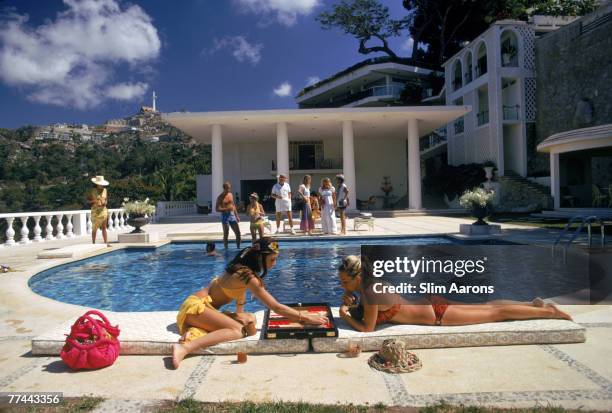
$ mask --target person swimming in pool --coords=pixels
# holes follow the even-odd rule
[[[206,245],[206,256],[212,256],[214,257],[219,256],[219,255],[216,250],[216,244],[213,242],[207,242]]]
[[[199,349],[209,347],[219,343],[238,339],[251,335],[255,335],[257,331],[255,325],[256,321],[255,314],[244,312],[247,290],[269,309],[295,322],[311,325],[323,325],[329,322],[327,317],[305,313],[279,303],[265,288],[263,280],[268,271],[274,267],[279,253],[278,241],[265,237],[254,242],[252,246],[241,250],[227,266],[223,274],[213,279],[209,285],[187,297],[181,306],[177,315],[177,324],[179,332],[182,336],[180,342],[173,347],[173,366],[177,369],[185,356]],[[226,313],[218,310],[227,303],[236,300],[236,313]]]
[[[340,317],[356,330],[363,332],[372,332],[377,325],[388,323],[397,324],[413,324],[447,326],[476,324],[505,321],[535,319],[564,319],[571,320],[571,317],[552,304],[545,303],[540,297],[528,303],[505,300],[493,301],[483,304],[464,304],[447,300],[439,296],[430,296],[420,302],[405,302],[386,305],[370,304],[358,304],[358,295],[364,296],[364,287],[369,284],[362,276],[361,261],[360,257],[352,255],[344,258],[338,269],[338,274],[341,285],[345,292],[342,305],[339,311]]]

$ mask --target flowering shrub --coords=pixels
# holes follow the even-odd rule
[[[475,209],[475,208],[491,206],[494,195],[494,191],[488,191],[482,188],[474,188],[474,189],[465,191],[459,199],[460,205],[469,210]]]
[[[150,216],[154,213],[156,209],[155,205],[149,203],[149,198],[147,198],[143,201],[134,201],[130,202],[128,198],[124,198],[124,202],[122,204],[124,211],[129,214],[135,216],[142,216],[146,215]]]

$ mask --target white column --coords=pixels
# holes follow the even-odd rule
[[[409,181],[408,203],[410,209],[422,209],[421,181],[420,150],[419,143],[418,119],[409,119],[407,131],[408,147],[408,183]]]
[[[554,208],[560,208],[560,181],[559,158],[559,153],[554,153],[550,152],[550,166],[551,188],[551,196],[554,201]]]
[[[277,160],[276,164],[277,168],[277,175],[284,174],[289,182],[289,146],[287,126],[286,122],[277,123]]]
[[[212,186],[212,209],[211,214],[217,215],[215,208],[216,200],[223,190],[223,183],[224,179],[223,174],[223,157],[222,138],[221,125],[217,124],[212,126],[212,148],[211,152]]]
[[[348,120],[344,120],[342,126],[343,148],[343,172],[345,179],[345,183],[349,190],[349,205],[348,210],[352,211],[356,210],[356,175],[355,170],[354,147],[354,134],[352,121]]]

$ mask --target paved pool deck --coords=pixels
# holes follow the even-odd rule
[[[121,356],[114,365],[102,370],[73,373],[66,368],[58,357],[35,357],[30,354],[30,340],[63,321],[76,318],[85,311],[84,307],[66,304],[37,295],[27,287],[27,278],[40,270],[66,262],[72,259],[36,259],[37,254],[43,250],[91,242],[87,237],[0,248],[0,263],[14,267],[19,271],[0,275],[0,391],[63,391],[65,396],[97,396],[109,399],[98,406],[98,411],[136,411],[164,400],[191,398],[203,401],[261,401],[270,400],[303,401],[334,404],[341,403],[421,406],[444,400],[450,403],[477,404],[510,407],[530,407],[537,404],[612,411],[612,305],[561,306],[587,329],[587,342],[578,344],[489,347],[416,350],[423,363],[423,368],[415,373],[400,375],[385,374],[368,368],[367,359],[372,353],[364,353],[355,359],[340,358],[336,354],[250,355],[246,364],[234,364],[234,356],[198,356],[187,358],[178,370],[171,370],[170,358],[162,356]],[[350,231],[348,236],[445,234],[457,232],[460,223],[470,223],[469,219],[450,217],[414,216],[395,218],[376,218],[375,231]],[[168,239],[219,239],[221,226],[217,223],[155,224],[146,228],[160,234],[163,243]],[[558,232],[516,225],[502,225],[504,238],[527,243],[550,244]],[[118,248],[116,233],[111,235],[111,250]],[[248,223],[241,223],[241,232],[248,235]]]

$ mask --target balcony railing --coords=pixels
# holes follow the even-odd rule
[[[420,151],[422,152],[429,149],[434,147],[447,141],[447,136],[446,129],[447,128],[443,127],[438,129],[426,136],[420,139]]]
[[[28,212],[18,213],[8,213],[0,214],[0,221],[5,221],[6,226],[4,244],[6,246],[22,245],[37,242],[74,238],[91,234],[92,226],[90,209],[69,211]],[[127,224],[128,214],[120,209],[108,209],[108,220],[107,229],[112,232],[130,228]],[[14,239],[18,230],[18,240]]]
[[[399,98],[404,88],[404,85],[396,84],[389,85],[383,85],[375,86],[336,98],[330,103],[335,107],[343,106],[369,97],[378,96],[380,97],[385,96],[390,96],[394,98]]]
[[[519,114],[520,106],[518,105],[512,106],[508,106],[504,105],[503,108],[503,119],[506,120],[519,120]]]
[[[459,134],[464,132],[464,119],[463,117],[459,119],[457,119],[454,123],[454,132],[455,134]]]
[[[470,67],[468,71],[466,73],[464,77],[464,83],[466,84],[470,83],[473,79],[472,72],[472,68]]]
[[[477,65],[476,68],[476,77],[479,77],[487,73],[487,69],[486,58],[483,60],[479,60]]]
[[[487,110],[483,110],[477,114],[477,125],[480,126],[488,123],[489,121],[489,111]]]

